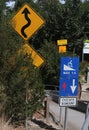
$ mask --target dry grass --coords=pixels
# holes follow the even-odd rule
[[[0,130],[16,130],[9,124],[10,122],[10,120],[6,121],[7,120],[3,117],[1,117],[0,120]]]

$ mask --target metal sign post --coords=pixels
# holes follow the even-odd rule
[[[61,124],[62,112],[62,107],[60,107],[60,111],[59,120],[60,124]]]
[[[64,130],[67,130],[67,107],[65,107],[65,114],[64,125]]]

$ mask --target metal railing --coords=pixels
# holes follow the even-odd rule
[[[80,91],[81,95],[81,97],[79,98],[77,98],[78,104],[74,109],[78,108],[76,109],[85,113],[85,120],[81,129],[82,130],[89,130],[89,90],[85,89],[87,90],[82,90]],[[57,90],[45,90],[46,93],[50,96],[53,101],[55,101],[55,98],[57,103],[58,103],[59,95],[59,91],[56,89]],[[52,85],[54,88],[55,86],[56,85]],[[59,87],[57,86],[56,86],[56,88]],[[49,84],[48,86],[50,86]]]

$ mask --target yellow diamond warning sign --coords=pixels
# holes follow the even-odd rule
[[[41,26],[45,23],[44,19],[39,15],[38,16],[37,12],[32,9],[28,4],[24,4],[24,5],[16,14],[11,20],[10,23],[15,30],[24,40],[28,40]]]
[[[26,54],[31,55],[32,60],[33,58],[33,63],[36,67],[40,67],[45,61],[42,57],[43,56],[40,56],[31,46],[30,47],[27,43],[23,45],[22,48],[23,53]],[[21,50],[20,49],[20,51],[21,51]]]

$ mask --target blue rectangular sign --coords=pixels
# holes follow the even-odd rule
[[[60,77],[74,77],[78,76],[79,68],[79,57],[62,57],[61,60],[61,64]]]
[[[73,77],[71,78],[67,78],[63,77],[65,78],[60,78],[60,90],[59,95],[62,96],[77,96],[78,94],[78,78]]]
[[[60,82],[59,91],[60,89],[59,95],[62,96],[77,96],[78,92],[78,79],[79,65],[79,57],[62,57],[61,59],[61,63],[60,78]]]

